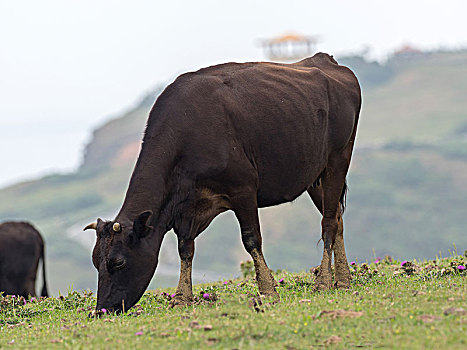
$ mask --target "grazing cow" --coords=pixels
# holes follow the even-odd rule
[[[161,243],[166,232],[173,228],[177,236],[181,265],[180,278],[172,305],[184,305],[192,302],[192,261],[194,253],[194,240],[219,213],[232,209],[240,223],[242,243],[253,260],[260,294],[276,297],[275,281],[263,257],[258,208],[276,205],[293,200],[306,191],[322,215],[323,258],[315,289],[327,289],[332,286],[331,259],[334,251],[336,269],[335,286],[349,288],[350,274],[344,248],[342,218],[346,188],[346,178],[355,138],[361,103],[361,93],[357,79],[348,68],[340,65],[330,55],[319,53],[294,64],[266,63],[230,63],[213,66],[179,76],[159,97],[150,113],[140,153],[121,209],[113,222],[98,220],[84,229],[96,229],[97,238],[92,258],[98,273],[97,309],[120,310],[133,306],[145,291],[156,269]]]
[[[42,286],[41,296],[48,296],[45,272],[45,266],[44,243],[40,234],[31,224],[24,222],[5,222],[0,225],[0,293],[19,295],[26,297],[36,295],[35,288],[36,275],[38,268],[39,260],[42,259],[43,288]]]

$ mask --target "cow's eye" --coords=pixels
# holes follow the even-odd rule
[[[124,259],[119,259],[115,261],[114,268],[117,269],[122,269],[126,264],[126,260]]]
[[[121,269],[126,266],[126,260],[123,258],[119,258],[117,259],[113,259],[108,261],[107,264],[107,268],[109,271],[110,272]]]

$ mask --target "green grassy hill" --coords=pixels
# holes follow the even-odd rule
[[[120,315],[102,312],[100,318],[86,317],[96,307],[96,299],[89,293],[72,292],[58,298],[25,299],[0,296],[0,348],[48,349],[57,345],[61,348],[96,349],[145,349],[153,347],[164,349],[305,349],[314,348],[349,349],[357,348],[374,349],[466,349],[467,311],[465,296],[467,289],[466,256],[453,256],[446,259],[402,262],[386,259],[369,264],[351,264],[352,283],[349,290],[332,289],[324,292],[313,292],[315,276],[307,271],[294,274],[283,270],[274,273],[280,298],[279,303],[259,296],[254,278],[249,274],[239,279],[232,279],[194,286],[195,305],[181,308],[170,308],[169,303],[174,289],[147,291],[135,307]]]
[[[443,52],[423,55],[417,59],[400,62],[397,57],[390,59],[387,64],[394,71],[395,75],[383,85],[364,90],[364,105],[358,139],[359,143],[373,142],[404,141],[434,143],[444,141],[455,136],[467,127],[467,102],[465,95],[467,88],[467,52],[453,54]]]
[[[368,62],[360,57],[337,57],[338,61],[353,68],[361,82],[363,90],[363,106],[356,147],[349,177],[348,209],[344,218],[349,259],[364,261],[374,254],[422,258],[447,253],[455,243],[461,252],[467,247],[465,206],[467,202],[467,101],[464,96],[467,89],[467,51],[422,53],[414,56],[395,55],[383,64]],[[76,289],[95,288],[97,276],[90,259],[94,237],[91,231],[81,232],[82,227],[97,217],[111,219],[120,207],[138,151],[148,113],[161,88],[157,88],[131,110],[96,129],[84,153],[82,166],[73,174],[47,176],[38,180],[19,184],[0,190],[0,220],[23,219],[33,222],[43,234],[46,239],[50,289],[55,293],[66,290],[71,286]],[[307,197],[303,196],[292,203],[260,211],[266,258],[272,268],[285,268],[295,271],[320,263],[321,247],[316,245],[320,237],[320,217]],[[210,227],[197,241],[194,271],[198,282],[238,275],[238,261],[248,258],[241,244],[238,225],[231,213],[225,213],[215,220]],[[169,234],[162,249],[161,263],[152,286],[175,284],[178,273],[178,260],[173,234]]]

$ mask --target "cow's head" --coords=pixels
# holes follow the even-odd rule
[[[153,228],[148,224],[151,212],[146,210],[131,221],[113,222],[100,220],[85,227],[85,229],[96,229],[97,238],[92,257],[93,263],[98,271],[98,277],[97,310],[104,308],[111,312],[118,312],[127,310],[137,303],[149,284],[157,265],[160,246],[163,237],[155,234]]]

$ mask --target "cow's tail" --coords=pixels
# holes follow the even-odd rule
[[[46,271],[45,262],[44,243],[42,243],[41,248],[41,254],[40,258],[42,259],[42,272],[43,284],[41,294],[41,296],[46,297],[48,297],[48,293],[46,279]]]
[[[348,188],[346,181],[345,180],[341,195],[339,202],[340,202],[341,212],[343,214],[345,210],[346,204],[346,200]]]

